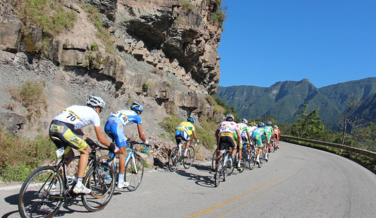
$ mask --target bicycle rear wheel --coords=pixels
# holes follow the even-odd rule
[[[87,188],[91,189],[91,193],[86,195],[82,195],[82,200],[84,205],[86,209],[92,212],[99,211],[105,208],[105,207],[109,202],[112,198],[115,186],[115,181],[114,174],[111,168],[108,164],[104,163],[99,163],[99,164],[92,166],[89,170],[84,179],[84,183]]]
[[[217,155],[217,149],[215,149],[213,153],[212,160],[212,170],[215,171],[215,162]]]
[[[171,152],[169,156],[168,166],[170,171],[172,172],[176,171],[177,167],[177,165],[179,157],[178,152],[178,148],[176,147],[172,149]]]
[[[221,177],[223,177],[225,182],[225,177],[222,176],[225,176],[224,168],[223,163],[223,157],[222,155],[218,161],[218,163],[216,171],[214,176],[215,182],[214,180],[215,184],[215,187],[218,187],[220,183]]]
[[[228,176],[232,175],[232,172],[233,174],[235,168],[234,165],[234,161],[236,160],[233,160],[231,155],[229,155],[229,156],[226,163],[226,175]]]
[[[128,187],[126,188],[130,191],[135,191],[140,185],[142,181],[144,170],[144,163],[142,158],[138,154],[134,154],[134,158],[131,158],[128,162],[125,169],[125,181],[129,182],[130,183]]]
[[[189,169],[193,163],[195,158],[195,151],[193,147],[191,146],[190,145],[187,151],[187,157],[183,159],[183,165],[185,169]]]
[[[20,215],[24,218],[35,217],[52,217],[59,209],[62,204],[64,198],[63,197],[64,189],[65,191],[63,180],[60,174],[56,174],[56,172],[52,166],[45,166],[37,169],[30,174],[24,182],[19,192],[18,207]]]

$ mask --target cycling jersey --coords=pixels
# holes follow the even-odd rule
[[[228,144],[230,148],[231,147],[234,148],[237,144],[237,137],[236,130],[238,130],[240,131],[239,125],[232,121],[224,121],[220,123],[217,129],[219,130],[218,137],[219,135],[219,139],[218,141],[219,145],[219,149],[222,150],[224,149],[223,144]]]
[[[266,136],[268,140],[268,142],[270,142],[271,134],[272,136],[273,128],[270,126],[266,126],[264,127],[266,134]]]
[[[105,125],[105,131],[108,136],[114,140],[116,144],[119,148],[123,147],[127,145],[127,138],[124,131],[124,126],[129,125],[134,123],[137,124],[141,124],[142,122],[141,118],[136,112],[129,110],[121,110],[114,113],[111,113],[107,120],[106,124]]]
[[[178,127],[176,128],[177,132],[178,130],[183,131],[184,131],[189,135],[187,136],[191,136],[194,131],[195,131],[195,127],[194,126],[191,122],[186,121],[181,123],[180,123]]]
[[[74,105],[69,107],[64,110],[59,114],[52,119],[49,132],[50,138],[55,137],[59,138],[63,142],[65,149],[65,155],[71,148],[71,147],[80,151],[81,151],[87,147],[87,144],[83,138],[83,136],[74,131],[77,129],[81,129],[87,125],[92,124],[95,126],[100,126],[100,119],[98,114],[93,108],[86,106],[82,106]],[[58,148],[60,145],[54,140],[52,140]]]
[[[248,131],[249,135],[252,135],[254,131],[255,131],[257,127],[255,126],[248,126],[247,129],[248,127]]]
[[[100,126],[100,118],[97,112],[92,108],[87,106],[82,106],[74,105],[69,107],[64,110],[59,114],[52,119],[53,121],[55,120],[63,122],[68,124],[72,124],[74,127],[74,129],[81,129],[86,126],[92,124],[95,126]]]
[[[240,130],[241,140],[241,144],[249,142],[248,141],[248,134],[247,136],[248,130],[247,125],[243,123],[238,123],[239,128]]]

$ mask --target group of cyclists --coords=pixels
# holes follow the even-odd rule
[[[277,125],[272,126],[272,122],[267,120],[266,125],[262,122],[258,122],[257,126],[255,122],[248,123],[248,122],[244,117],[241,123],[235,123],[233,114],[228,114],[224,117],[224,121],[219,124],[215,134],[217,141],[217,154],[215,168],[217,168],[219,158],[221,157],[225,150],[232,149],[231,155],[233,160],[235,160],[235,156],[238,152],[237,170],[242,171],[242,169],[240,165],[242,157],[242,151],[247,150],[249,156],[251,149],[243,149],[243,146],[252,146],[254,145],[258,147],[256,159],[256,163],[260,166],[260,157],[263,147],[263,141],[265,144],[265,159],[268,160],[268,155],[270,147],[272,144],[272,140],[276,140],[276,149],[280,148],[279,147],[280,131]]]
[[[87,99],[86,106],[74,105],[67,108],[53,118],[50,125],[49,134],[52,140],[58,148],[64,147],[64,157],[69,158],[74,156],[74,152],[71,148],[75,149],[80,152],[80,157],[78,165],[77,180],[73,192],[77,194],[90,194],[91,190],[82,184],[85,169],[88,163],[89,153],[89,146],[93,147],[97,144],[83,133],[82,128],[91,124],[93,125],[98,141],[103,145],[109,148],[109,151],[113,153],[119,153],[119,167],[118,188],[125,188],[130,184],[124,181],[125,163],[127,140],[124,129],[124,125],[137,124],[140,139],[146,144],[150,145],[150,141],[147,140],[142,130],[142,121],[140,116],[143,111],[143,106],[139,102],[135,102],[130,106],[130,110],[121,110],[111,113],[107,120],[104,128],[105,132],[114,142],[109,142],[104,136],[100,128],[101,124],[99,115],[105,107],[105,103],[103,99],[97,96],[91,96]]]

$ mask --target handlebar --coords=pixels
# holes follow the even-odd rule
[[[148,149],[150,145],[142,142],[132,141],[128,140],[127,143],[131,145],[130,146],[136,145],[137,144],[146,146],[145,150],[140,152],[145,153],[146,153],[146,152]]]

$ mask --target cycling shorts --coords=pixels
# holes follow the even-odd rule
[[[122,121],[116,117],[110,116],[107,120],[106,124],[105,125],[105,131],[108,136],[114,141],[119,148],[123,147],[127,145],[127,139],[124,132],[124,126]]]
[[[63,143],[61,144],[57,142],[54,140],[52,140],[58,148],[61,148],[63,145],[65,150],[64,153],[65,154],[69,152],[71,148],[73,148],[79,151],[81,151],[85,149],[88,145],[84,139],[83,136],[78,133],[74,131],[74,125],[72,124],[65,123],[57,120],[53,120],[50,125],[49,134],[50,138],[55,137],[59,138]]]
[[[271,134],[267,134],[268,142],[270,142],[271,136]]]
[[[190,138],[186,131],[181,130],[177,130],[175,133],[175,137],[177,145],[178,144],[180,144],[181,140],[185,141],[189,141],[190,139]]]
[[[228,150],[230,148],[235,149],[236,147],[236,142],[234,137],[232,133],[221,133],[219,137],[218,143],[217,148],[218,146],[218,150]]]
[[[262,142],[262,138],[260,134],[255,132],[252,134],[252,135],[251,139],[255,142],[258,147],[262,147],[263,146]]]

